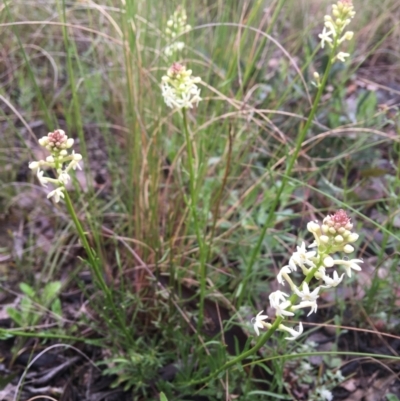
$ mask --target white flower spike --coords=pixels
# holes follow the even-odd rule
[[[194,104],[196,107],[201,100],[200,93],[201,90],[197,87],[197,83],[201,82],[200,77],[192,77],[192,71],[186,69],[186,67],[178,63],[174,63],[168,70],[167,75],[163,76],[161,88],[165,103],[168,107],[181,109],[184,108],[192,108]]]
[[[324,20],[324,27],[322,33],[318,35],[321,41],[321,48],[324,48],[326,42],[335,52],[343,42],[352,40],[354,33],[351,31],[345,31],[346,27],[351,21],[355,14],[354,8],[351,0],[340,0],[332,6],[332,15],[325,15]],[[335,55],[332,60],[333,62],[337,60],[344,62],[349,55],[350,54],[341,51]]]
[[[72,147],[74,143],[73,138],[68,138],[68,137],[63,130],[58,129],[53,132],[48,133],[48,135],[39,139],[39,144],[47,149],[51,154],[44,160],[35,161],[29,163],[29,168],[36,172],[37,177],[41,185],[46,187],[49,182],[53,184],[57,187],[49,193],[47,198],[53,198],[56,203],[65,198],[64,190],[71,178],[69,174],[71,169],[75,170],[77,167],[80,168],[79,163],[83,156],[73,151],[70,155],[67,150]],[[40,167],[49,167],[57,171],[57,178],[44,177],[44,172]]]

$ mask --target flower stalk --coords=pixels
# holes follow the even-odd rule
[[[277,189],[277,193],[268,213],[267,218],[262,228],[257,242],[250,256],[243,280],[240,286],[240,290],[238,294],[238,306],[242,305],[245,294],[248,294],[247,287],[255,261],[256,261],[266,234],[275,216],[276,211],[281,201],[281,197],[285,189],[294,166],[297,160],[303,143],[314,119],[316,113],[318,109],[321,97],[325,89],[332,66],[335,59],[336,50],[338,45],[338,35],[336,35],[332,46],[332,50],[325,69],[322,79],[318,76],[317,92],[314,99],[312,107],[305,124],[300,127],[299,133],[296,139],[295,147],[288,159],[285,171],[282,177],[281,185]],[[348,7],[351,7],[351,12],[353,13],[353,7],[350,0],[343,0],[338,3],[346,3]],[[347,18],[345,27],[349,23]]]
[[[42,186],[47,187],[48,182],[58,186],[47,195],[47,199],[53,197],[55,202],[57,203],[64,198],[67,210],[73,222],[82,245],[86,252],[91,270],[97,284],[105,295],[107,303],[111,308],[113,314],[116,318],[128,341],[132,338],[127,329],[122,316],[113,299],[111,290],[104,279],[102,270],[95,252],[90,245],[85,232],[73,206],[72,202],[65,185],[70,181],[70,171],[80,167],[78,162],[82,160],[82,156],[72,151],[69,155],[68,150],[74,145],[74,140],[68,137],[63,130],[58,129],[39,139],[39,144],[52,154],[45,159],[29,163],[29,168],[36,172],[37,177]],[[57,173],[57,178],[51,178],[44,175],[43,167],[47,167],[55,169]]]

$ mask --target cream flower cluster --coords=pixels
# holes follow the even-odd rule
[[[165,31],[167,39],[174,42],[167,46],[164,51],[166,56],[170,57],[175,53],[179,52],[185,47],[185,43],[181,41],[173,41],[176,37],[190,30],[191,26],[187,24],[187,18],[186,11],[182,7],[178,7],[178,8],[170,18],[167,22],[167,27]]]
[[[29,163],[29,168],[35,171],[40,184],[46,188],[49,182],[57,186],[47,195],[47,199],[53,197],[55,202],[58,203],[60,199],[65,197],[64,193],[65,189],[65,185],[69,182],[70,178],[69,171],[78,168],[80,169],[79,163],[82,159],[81,155],[73,152],[69,153],[68,150],[73,146],[74,140],[68,137],[63,130],[59,129],[50,133],[46,136],[39,139],[39,144],[52,154],[44,160],[34,161]],[[43,167],[47,167],[55,169],[57,173],[57,178],[44,177]]]
[[[352,270],[361,271],[360,264],[364,262],[360,259],[342,259],[334,258],[335,254],[340,253],[351,254],[354,250],[353,243],[359,238],[358,234],[351,231],[354,226],[344,210],[339,210],[335,214],[326,216],[321,224],[312,221],[307,224],[308,231],[314,235],[314,241],[308,248],[316,248],[316,250],[308,250],[304,241],[292,255],[287,265],[282,267],[277,276],[278,283],[284,286],[287,281],[292,293],[291,295],[278,290],[270,294],[269,298],[271,307],[275,309],[276,316],[283,318],[294,316],[294,311],[305,308],[310,308],[308,315],[316,312],[318,307],[317,302],[321,290],[334,287],[340,284],[343,279],[345,273],[351,278]],[[268,329],[273,325],[264,321],[269,317],[261,312],[253,320],[254,329],[259,336],[259,329],[264,328]],[[297,331],[280,324],[277,329],[288,332],[292,335],[285,339],[294,340],[304,331],[301,322]],[[292,279],[291,275],[299,268],[305,277],[300,285],[296,286]],[[313,278],[318,279],[318,285],[312,291],[308,285]],[[342,267],[345,272],[340,275],[333,268],[337,266]],[[328,269],[332,270],[332,275],[328,274]]]
[[[200,91],[196,84],[202,81],[199,77],[192,77],[192,71],[187,69],[182,65],[178,63],[174,63],[168,70],[166,75],[162,77],[162,93],[164,100],[168,107],[175,108],[191,108],[201,100]]]
[[[321,40],[321,47],[324,48],[326,42],[331,48],[337,48],[340,44],[346,40],[352,40],[354,33],[351,31],[345,31],[346,26],[350,23],[355,14],[354,8],[351,0],[341,0],[332,6],[332,15],[325,15],[324,19],[325,21],[323,30],[319,37]],[[339,51],[334,57],[333,61],[339,60],[345,63],[345,59],[349,56],[349,53]]]

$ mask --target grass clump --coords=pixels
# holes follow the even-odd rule
[[[368,342],[376,341],[378,330],[396,336],[397,283],[399,123],[397,89],[391,75],[376,81],[368,72],[385,61],[394,71],[398,25],[393,22],[394,1],[381,2],[382,12],[366,35],[366,20],[377,11],[371,2],[326,2],[262,1],[162,3],[149,1],[5,2],[0,12],[3,35],[8,34],[0,66],[1,82],[1,199],[4,246],[2,290],[11,305],[7,310],[8,323],[1,330],[11,373],[20,352],[33,356],[37,350],[63,340],[81,348],[110,380],[107,386],[117,389],[120,399],[197,399],[329,399],[350,374],[361,375],[357,368],[346,372],[346,365],[365,355],[365,350],[348,345],[356,327],[374,332]],[[343,210],[347,220],[333,233],[316,223]],[[83,391],[79,370],[71,369],[67,387]],[[359,237],[353,260],[331,254],[354,252],[349,216]],[[301,245],[314,234],[318,253]],[[371,354],[385,365],[386,350]],[[252,325],[258,330],[269,329],[257,339]],[[393,52],[382,57],[385,46],[393,46]],[[332,273],[340,261],[345,270]],[[336,287],[328,293],[321,287]]]

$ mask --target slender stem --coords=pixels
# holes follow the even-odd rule
[[[86,252],[89,260],[89,264],[96,279],[96,281],[102,291],[105,295],[108,303],[111,307],[113,315],[117,318],[119,324],[127,340],[132,343],[132,338],[126,327],[126,325],[120,313],[113,300],[112,293],[109,287],[105,281],[100,267],[98,259],[95,254],[88,241],[85,233],[76,213],[68,193],[66,190],[64,190],[66,207],[73,221],[79,237]]]
[[[255,262],[257,258],[267,231],[274,218],[282,194],[286,186],[295,163],[300,152],[301,147],[311,125],[319,105],[320,99],[324,90],[332,65],[333,58],[336,52],[337,45],[335,41],[323,77],[320,84],[310,112],[307,120],[300,132],[297,138],[295,148],[287,164],[286,169],[274,200],[270,208],[266,221],[263,226],[256,245],[253,249],[250,259],[247,265],[246,273],[241,284],[241,290],[239,295],[238,304],[240,306],[246,293],[247,285]]]
[[[183,120],[183,125],[187,151],[189,175],[189,182],[190,202],[188,202],[193,221],[196,236],[199,248],[200,258],[200,264],[199,268],[200,272],[200,298],[199,317],[197,326],[199,330],[202,325],[204,314],[204,304],[206,285],[207,270],[206,261],[206,244],[201,232],[199,218],[197,212],[196,180],[195,169],[194,171],[195,161],[193,157],[192,144],[188,127],[186,108],[182,110]]]

